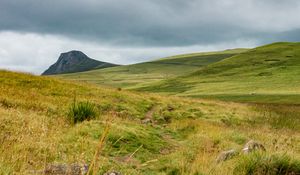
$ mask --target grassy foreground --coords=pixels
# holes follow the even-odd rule
[[[122,91],[98,87],[93,85],[68,82],[47,77],[41,77],[5,71],[0,71],[0,174],[29,174],[37,170],[42,170],[48,163],[91,163],[104,128],[109,125],[110,129],[99,156],[97,173],[102,174],[110,170],[115,170],[127,174],[220,174],[248,174],[252,172],[259,174],[264,171],[263,167],[275,170],[279,167],[284,167],[292,171],[285,171],[285,173],[299,173],[300,147],[300,107],[295,105],[291,106],[283,105],[253,105],[206,100],[197,100]],[[230,160],[219,164],[215,161],[218,154],[222,151],[234,148],[240,150],[246,142],[251,139],[259,141],[266,147],[267,152],[260,155],[237,156]],[[87,103],[93,106],[94,117],[84,121],[80,120],[75,124],[69,120],[70,109],[76,112],[72,106],[75,102]],[[145,118],[150,119],[152,123],[142,124]]]

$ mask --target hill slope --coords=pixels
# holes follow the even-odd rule
[[[48,77],[41,77],[4,71],[0,71],[0,174],[42,174],[45,165],[54,164],[91,163],[101,136],[104,132],[104,128],[108,125],[110,129],[97,163],[98,174],[113,170],[119,171],[123,174],[208,174],[212,172],[217,175],[226,174],[246,174],[249,169],[255,174],[259,174],[263,167],[267,166],[268,170],[284,170],[283,174],[296,174],[300,172],[299,162],[300,154],[299,146],[300,140],[299,119],[300,109],[296,106],[263,106],[190,99],[167,97],[107,89],[91,85],[67,82]],[[215,160],[220,151],[231,149],[241,150],[244,144],[250,139],[259,140],[266,148],[267,152],[261,155],[253,154],[237,156],[216,166]],[[96,118],[78,123],[74,125],[69,122],[68,113],[75,102],[90,102],[97,114]],[[144,119],[152,121],[145,124]],[[265,156],[271,156],[267,160]]]
[[[153,61],[137,64],[125,66],[121,66],[99,70],[96,70],[79,73],[69,74],[63,75],[59,75],[60,77],[73,80],[78,80],[98,84],[126,88],[135,88],[140,87],[152,82],[156,82],[162,80],[174,77],[191,73],[197,70],[201,67],[221,60],[232,56],[245,51],[247,49],[240,49],[236,50],[229,50],[221,52],[209,53],[199,53],[175,56]]]
[[[80,51],[69,51],[71,52],[62,53],[56,63],[50,66],[42,75],[50,75],[67,73],[78,72],[86,71],[98,68],[98,69],[102,68],[111,67],[117,66],[114,64],[108,63],[95,60],[90,58],[86,55]]]
[[[160,82],[138,89],[154,92],[158,92],[176,94],[183,96],[204,97],[216,97],[222,99],[245,101],[273,102],[294,103],[300,103],[299,99],[300,91],[300,43],[275,43],[272,44],[256,48],[240,54],[206,66],[189,75],[175,78]]]

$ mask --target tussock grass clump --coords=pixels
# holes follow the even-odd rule
[[[255,153],[241,158],[238,164],[235,168],[234,172],[235,174],[254,175],[293,175],[300,174],[300,161],[298,160],[293,159],[287,155],[286,154],[280,155],[279,154],[275,155],[270,155],[259,153]]]
[[[75,102],[69,107],[68,118],[71,123],[74,124],[88,120],[95,119],[97,114],[96,110],[95,105],[87,101],[85,102]]]
[[[299,131],[300,129],[300,124],[299,126],[300,118],[300,106],[298,105],[294,105],[274,104],[263,104],[265,105],[260,104],[255,106],[254,109],[262,114],[258,120],[264,124],[268,123],[272,128],[277,129],[287,128],[292,130],[296,130]]]

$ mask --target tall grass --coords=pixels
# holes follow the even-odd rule
[[[110,127],[111,127],[109,123],[111,122],[107,121],[106,124],[106,126],[99,141],[97,148],[96,146],[96,150],[94,156],[94,157],[91,163],[87,174],[90,175],[92,173],[94,175],[96,174],[99,167],[98,164],[99,157],[104,146],[105,142],[106,139],[109,133]]]
[[[269,155],[260,153],[256,153],[254,154],[249,155],[242,157],[244,158],[239,159],[239,162],[235,168],[234,173],[234,174],[255,175],[296,175],[300,174],[300,161],[292,159],[291,157],[285,154],[279,155]]]
[[[264,124],[268,123],[272,128],[277,129],[287,128],[293,130],[300,130],[300,124],[299,126],[300,120],[300,106],[298,105],[292,105],[266,104],[258,104],[254,106],[254,109],[262,114],[259,119]]]

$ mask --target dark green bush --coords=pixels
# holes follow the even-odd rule
[[[300,161],[295,159],[293,159],[287,155],[283,154],[284,155],[269,155],[260,153],[257,153],[248,155],[242,157],[238,164],[235,168],[234,174],[251,175],[293,175],[300,174]]]
[[[97,116],[95,105],[89,102],[77,102],[79,103],[74,102],[69,108],[68,117],[71,123],[75,124],[79,122],[81,122],[86,120],[90,120],[96,118],[96,114]]]

